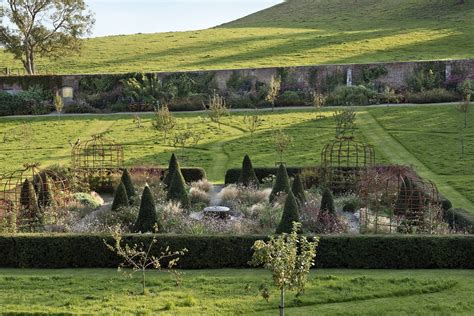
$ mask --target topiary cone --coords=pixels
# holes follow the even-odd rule
[[[121,181],[115,191],[114,198],[111,210],[113,211],[117,211],[122,207],[127,207],[129,206],[129,202],[125,186]]]
[[[322,196],[321,203],[320,211],[322,212],[324,211],[334,215],[336,214],[336,210],[335,209],[333,196],[331,192],[328,188],[324,188]]]
[[[160,232],[163,228],[162,224],[158,218],[155,205],[151,191],[148,185],[146,185],[143,192],[141,199],[140,207],[138,217],[134,227],[134,232],[136,233],[140,232],[143,233],[150,232],[154,232],[156,227]]]
[[[246,187],[250,186],[254,186],[258,187],[259,183],[258,179],[253,168],[253,166],[249,156],[247,155],[246,154],[243,160],[241,172],[238,183]]]
[[[185,181],[183,177],[180,169],[179,168],[174,171],[171,182],[168,188],[167,200],[171,201],[180,202],[182,207],[186,208],[190,207],[190,199],[187,192],[186,187]]]
[[[127,197],[128,197],[130,204],[136,197],[136,191],[129,171],[127,170],[129,169],[125,169],[122,174],[121,179],[121,181],[124,185],[127,193]]]
[[[277,172],[276,177],[275,183],[269,198],[270,202],[273,202],[278,195],[278,194],[283,192],[285,193],[289,193],[290,189],[290,182],[286,168],[283,164],[280,164],[280,165]]]
[[[40,218],[38,202],[35,189],[33,183],[26,178],[22,185],[20,195],[21,217],[35,221],[35,220]]]
[[[301,180],[301,178],[299,174],[296,174],[292,186],[292,191],[295,197],[300,204],[300,205],[304,205],[306,202],[306,198],[303,184]]]
[[[299,222],[299,216],[298,205],[296,201],[295,197],[292,191],[290,190],[286,199],[283,213],[282,218],[276,230],[276,234],[291,233],[293,226],[293,222]]]
[[[171,183],[172,178],[175,171],[176,170],[180,169],[179,163],[174,153],[171,156],[169,163],[168,169],[165,177],[163,181],[166,187],[169,187]]]

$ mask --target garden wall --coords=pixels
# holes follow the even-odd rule
[[[474,235],[438,236],[404,236],[398,235],[374,236],[359,236],[329,235],[321,237],[317,257],[316,266],[322,268],[410,269],[435,268],[474,268]],[[108,268],[117,267],[119,260],[104,244],[104,239],[112,243],[111,237],[103,235],[24,235],[8,236],[2,235],[0,239],[0,267],[43,268]],[[267,239],[261,236],[173,236],[165,235],[159,237],[159,245],[153,251],[158,254],[163,247],[169,246],[172,251],[186,248],[190,251],[180,260],[180,268],[192,269],[247,268],[252,255],[251,247],[257,239]],[[130,235],[123,240],[134,243],[148,242],[152,236]]]
[[[386,85],[397,90],[402,90],[406,88],[406,79],[418,68],[428,68],[443,72],[446,80],[451,77],[474,78],[474,59],[460,60],[430,61],[361,64],[322,65],[314,66],[282,67],[204,71],[195,71],[174,73],[168,72],[156,72],[161,79],[177,74],[202,75],[213,75],[219,90],[224,91],[228,90],[228,83],[232,76],[236,74],[241,78],[247,78],[253,87],[259,82],[269,84],[273,75],[280,75],[285,85],[291,85],[290,90],[312,88],[316,87],[324,90],[326,85],[340,84],[354,85],[375,78],[377,83]],[[84,75],[49,75],[27,76],[0,76],[0,91],[18,91],[26,89],[30,86],[37,84],[58,89],[65,87],[73,89],[73,93],[79,92],[81,79],[91,77],[108,77],[113,78],[130,76],[135,74],[106,74]]]

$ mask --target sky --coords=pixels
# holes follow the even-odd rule
[[[203,29],[225,23],[282,2],[281,0],[173,0],[85,0],[91,11],[95,13],[96,23],[93,30],[93,37],[100,36],[145,33],[150,33],[176,31],[183,31]]]

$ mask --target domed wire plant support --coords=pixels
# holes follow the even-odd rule
[[[375,167],[367,172],[361,182],[359,194],[364,203],[360,211],[360,226],[361,232],[388,233],[411,233],[422,232],[431,233],[438,223],[442,222],[442,209],[440,203],[439,193],[435,184],[418,176],[411,168],[404,166]]]
[[[326,185],[336,194],[348,192],[356,192],[358,188],[358,182],[367,169],[375,165],[375,155],[374,146],[356,141],[351,137],[340,137],[325,146],[321,153],[322,168]]]
[[[74,186],[76,190],[84,189],[85,187],[96,190],[103,191],[108,191],[113,190],[113,177],[123,166],[124,159],[123,146],[103,137],[103,135],[94,135],[91,139],[83,143],[79,141],[73,146],[72,153],[72,168],[74,172]]]
[[[0,177],[0,222],[12,228],[13,232],[17,230],[24,231],[32,231],[36,230],[42,226],[44,217],[44,210],[53,207],[63,207],[68,201],[70,196],[70,192],[67,180],[63,178],[51,170],[39,168],[39,163],[25,164],[23,169],[18,170]]]

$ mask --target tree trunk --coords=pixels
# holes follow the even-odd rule
[[[26,47],[25,52],[25,60],[23,61],[24,67],[28,75],[33,75],[35,74],[35,67],[34,54],[32,49],[28,47]]]
[[[280,316],[284,316],[285,300],[285,295],[284,288],[281,289],[280,297],[279,314]]]

